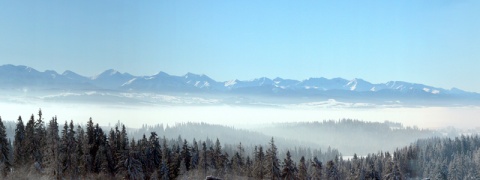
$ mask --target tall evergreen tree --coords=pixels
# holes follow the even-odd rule
[[[248,179],[253,178],[253,163],[250,157],[251,156],[247,156],[246,158],[244,170],[244,174]]]
[[[202,142],[202,149],[200,151],[198,167],[199,172],[198,170],[200,176],[202,177],[206,177],[207,174],[209,169],[208,155],[209,153],[207,149],[206,144],[205,142]]]
[[[287,151],[286,158],[284,159],[283,168],[281,174],[282,179],[287,180],[295,180],[296,176],[296,168],[294,163],[291,157],[290,151]]]
[[[319,158],[315,157],[314,158],[311,163],[312,165],[311,164],[312,168],[312,172],[311,175],[312,179],[323,179],[323,169],[322,162],[317,159]]]
[[[190,169],[197,169],[198,164],[199,160],[199,149],[198,144],[195,138],[193,139],[193,143],[191,151],[192,151],[191,154],[192,154],[190,166],[189,170]]]
[[[71,162],[71,165],[70,174],[72,178],[78,177],[79,173],[79,163],[77,160],[76,152],[77,146],[76,148],[77,141],[75,137],[76,137],[75,126],[74,128],[73,120],[71,120],[68,127],[69,127],[68,134],[68,150]]]
[[[148,142],[148,146],[146,150],[147,152],[147,159],[146,172],[148,172],[150,174],[156,170],[157,169],[158,169],[162,161],[162,157],[161,153],[162,153],[160,144],[159,139],[156,133],[155,132],[151,132]]]
[[[118,143],[116,136],[117,137],[114,129],[112,127],[108,135],[109,150],[112,155],[112,160],[115,165],[119,163],[119,155],[117,147],[117,143]]]
[[[274,179],[280,179],[281,172],[280,171],[280,166],[279,161],[277,155],[277,148],[274,142],[274,138],[272,137],[270,142],[269,145],[270,146],[266,153],[266,168],[268,177],[273,180]]]
[[[52,118],[49,122],[47,130],[46,140],[47,140],[46,146],[45,157],[45,165],[47,169],[48,167],[48,174],[50,174],[54,176],[57,180],[60,176],[59,175],[60,169],[59,156],[60,144],[59,131],[58,126],[57,117],[52,117]]]
[[[25,128],[25,142],[23,147],[25,148],[25,152],[27,156],[26,163],[29,167],[30,166],[35,162],[35,153],[36,149],[35,136],[35,124],[34,115],[32,114],[30,119],[27,123],[27,124]]]
[[[1,176],[0,177],[5,177],[10,170],[11,165],[9,160],[9,156],[10,152],[9,143],[7,139],[6,129],[0,116],[0,172]]]
[[[265,167],[266,159],[262,146],[257,147],[259,148],[255,147],[254,154],[255,155],[254,162],[253,172],[254,178],[259,179],[264,179],[264,178],[266,175],[266,171],[267,171]]]
[[[307,166],[306,163],[305,158],[306,157],[302,156],[298,165],[298,172],[297,176],[299,180],[304,180],[309,179]]]
[[[221,171],[224,167],[223,168],[224,160],[223,162],[224,158],[222,152],[222,147],[218,138],[217,137],[214,147],[214,151],[212,152],[213,154],[214,168],[217,169],[216,174],[216,176],[222,176]]]
[[[169,166],[170,179],[176,179],[176,178],[179,174],[180,169],[181,157],[180,149],[179,144],[175,143],[174,143],[170,152],[170,158],[168,158]]]
[[[74,175],[74,169],[76,165],[75,165],[73,160],[72,157],[76,155],[74,151],[76,149],[75,144],[75,140],[71,138],[74,134],[69,127],[69,125],[66,120],[63,129],[61,133],[61,138],[60,153],[59,157],[61,164],[61,176],[64,177],[73,177]]]
[[[237,153],[236,151],[232,158],[231,167],[234,174],[238,176],[243,176],[245,172],[245,167],[244,157],[245,151],[241,143],[239,143],[239,145],[237,147]]]
[[[14,143],[14,163],[15,167],[21,167],[26,163],[27,159],[27,155],[25,145],[26,144],[25,137],[25,127],[22,120],[21,116],[19,116],[19,117],[16,124],[15,135],[13,145]]]
[[[188,142],[185,140],[184,140],[181,153],[181,157],[183,161],[183,162],[185,165],[186,170],[188,171],[190,170],[191,162],[191,157],[192,157],[191,153],[191,149],[188,145]]]
[[[173,162],[171,160],[171,153],[169,148],[168,147],[167,141],[165,137],[165,135],[162,140],[162,162],[160,167],[159,176],[162,179],[170,179],[171,175],[171,169],[170,171],[171,164],[169,163]]]
[[[40,165],[38,166],[43,166],[44,164],[43,159],[44,161],[44,151],[46,147],[47,142],[46,135],[46,130],[44,122],[42,116],[42,112],[40,109],[38,113],[38,118],[34,123],[34,134],[33,138],[34,150],[33,148],[34,161]]]
[[[86,174],[93,172],[93,161],[96,153],[95,144],[95,138],[96,140],[95,131],[95,127],[93,123],[92,119],[91,117],[87,123],[86,130],[86,136],[85,141],[83,144],[83,153],[84,151],[85,168]]]
[[[101,169],[105,167],[106,167],[106,162],[105,143],[105,139],[106,139],[105,135],[103,131],[99,126],[98,123],[95,126],[95,138],[93,158],[93,170],[95,173],[104,172],[105,172],[105,169]]]
[[[243,176],[244,172],[244,164],[243,159],[240,154],[239,152],[235,152],[234,156],[232,158],[231,167],[234,174],[238,176]]]
[[[78,172],[80,177],[84,177],[86,174],[86,151],[84,145],[86,145],[88,140],[87,139],[85,133],[83,129],[79,124],[77,127],[77,134],[76,138],[77,140],[75,152],[78,165]]]
[[[336,180],[340,179],[338,172],[338,170],[334,162],[334,161],[331,160],[327,162],[325,169],[326,171],[325,175],[327,179]]]

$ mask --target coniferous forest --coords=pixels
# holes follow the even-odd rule
[[[273,137],[264,145],[243,145],[240,141],[234,149],[222,147],[221,139],[217,139],[213,142],[193,139],[189,140],[179,138],[169,139],[156,132],[145,133],[140,139],[130,138],[124,125],[119,125],[106,131],[90,119],[85,126],[75,125],[73,121],[60,123],[55,116],[47,122],[43,122],[42,113],[40,110],[37,117],[32,115],[25,123],[20,116],[17,121],[13,140],[7,139],[6,127],[0,117],[0,175],[2,179],[207,179],[286,179],[290,180],[319,179],[421,179],[425,178],[436,179],[480,179],[480,136],[462,136],[454,138],[433,138],[417,140],[408,146],[398,148],[392,152],[373,152],[364,157],[355,155],[350,159],[343,159],[338,151],[329,149],[328,151],[291,149],[281,154]]]

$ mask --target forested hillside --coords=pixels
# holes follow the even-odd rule
[[[338,151],[331,149],[324,151],[295,148],[280,152],[273,137],[263,145],[245,145],[240,142],[222,145],[221,138],[213,140],[185,139],[178,138],[169,139],[154,131],[139,138],[130,138],[124,125],[120,125],[105,131],[90,119],[85,127],[75,126],[73,121],[60,124],[55,116],[45,124],[40,110],[37,117],[32,115],[25,124],[21,117],[18,118],[13,141],[7,139],[6,127],[0,117],[0,174],[3,179],[149,179],[205,179],[208,175],[224,179],[402,179],[421,178],[444,179],[480,179],[480,136],[462,136],[455,138],[434,138],[419,140],[409,145],[391,152],[378,152],[362,156],[355,156],[350,159],[343,159]]]
[[[242,143],[246,151],[246,154],[251,155],[255,146],[258,145],[266,146],[272,137],[264,134],[260,131],[254,131],[219,125],[204,123],[199,123],[190,122],[186,123],[177,123],[170,126],[161,124],[153,125],[154,126],[143,125],[142,128],[132,130],[132,137],[137,139],[142,138],[144,134],[150,134],[150,132],[155,132],[158,134],[163,136],[168,139],[174,139],[178,141],[184,139],[191,140],[193,139],[205,141],[208,146],[212,145],[216,138],[220,138],[225,151],[232,155],[238,144]],[[299,151],[310,152],[306,155],[310,158],[317,152],[321,152],[321,149],[326,150],[330,149],[331,152],[333,150],[327,146],[320,146],[319,143],[315,143],[303,141],[296,139],[286,138],[279,136],[274,136],[276,145],[281,153],[285,152],[289,149],[298,149]]]
[[[371,122],[349,119],[343,119],[338,121],[330,120],[311,122],[276,123],[271,125],[254,129],[267,135],[292,139],[297,139],[314,144],[318,144],[322,147],[326,147],[330,146],[338,149],[345,155],[352,155],[355,153],[365,155],[372,152],[380,151],[393,151],[395,148],[405,146],[418,139],[433,137],[444,136],[441,132],[427,129],[420,129],[416,127],[406,127],[399,123],[386,121],[382,123],[378,122]]]

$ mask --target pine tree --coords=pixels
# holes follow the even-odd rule
[[[106,140],[105,134],[104,134],[102,129],[100,128],[98,124],[96,124],[95,129],[95,143],[94,147],[95,149],[94,153],[93,166],[93,170],[95,173],[104,172],[106,171],[106,166],[105,164],[107,163],[105,150],[105,138]]]
[[[161,152],[162,154],[160,143],[156,133],[155,132],[151,132],[148,142],[148,146],[146,150],[147,152],[147,157],[146,161],[147,163],[146,167],[146,172],[148,172],[150,174],[160,166],[162,159],[162,157]]]
[[[284,159],[283,168],[281,174],[282,179],[287,180],[294,180],[296,176],[296,170],[293,160],[292,162],[290,151],[287,151],[286,158]]]
[[[117,144],[116,146],[117,141],[115,132],[113,128],[112,127],[108,135],[108,139],[109,147],[110,147],[109,152],[110,150],[113,157],[114,164],[118,164],[118,157]]]
[[[93,161],[96,153],[95,144],[95,138],[96,140],[95,132],[95,128],[91,117],[87,123],[86,130],[86,136],[85,140],[83,144],[83,148],[85,165],[85,170],[86,174],[92,173],[93,171]]]
[[[34,160],[41,168],[44,164],[44,153],[43,151],[45,150],[47,142],[45,125],[43,121],[42,115],[42,111],[40,110],[39,109],[38,118],[34,123],[34,134],[33,139],[34,148],[33,150]]]
[[[181,158],[185,166],[186,171],[188,171],[190,170],[191,162],[191,156],[192,158],[190,147],[189,148],[188,143],[185,139],[182,147]]]
[[[220,169],[220,167],[223,163],[222,160],[223,160],[221,156],[222,156],[222,147],[218,138],[217,138],[214,145],[213,155],[214,163],[214,168],[216,169]]]
[[[35,149],[36,151],[35,142],[35,124],[34,115],[32,114],[30,119],[27,123],[26,127],[25,128],[25,138],[24,140],[25,142],[23,147],[25,148],[25,152],[27,156],[26,160],[26,164],[29,166],[33,164],[35,161]],[[38,167],[37,169],[40,167],[36,166]]]
[[[193,142],[193,143],[191,151],[192,151],[191,154],[192,154],[191,161],[189,169],[192,170],[198,169],[197,168],[199,160],[199,149],[197,141],[196,141],[194,137]]]
[[[14,148],[14,161],[15,167],[21,167],[26,164],[27,158],[26,160],[27,156],[25,145],[26,144],[25,137],[25,127],[22,120],[21,116],[19,116],[18,120],[17,120],[15,132]]]
[[[279,161],[277,155],[277,148],[275,144],[274,145],[274,140],[272,136],[270,143],[269,144],[270,146],[266,153],[266,168],[268,177],[273,180],[274,179],[280,179],[281,172],[280,171],[280,166]]]
[[[53,117],[50,121],[48,125],[47,133],[46,138],[47,141],[45,155],[45,162],[46,168],[50,169],[49,170],[48,174],[50,174],[57,179],[59,178],[60,167],[59,158],[60,142],[58,125],[57,121],[57,117]]]
[[[238,176],[243,176],[245,172],[245,164],[243,154],[244,156],[244,151],[245,151],[241,143],[239,143],[239,144],[237,147],[237,152],[233,155],[231,163],[233,173]]]
[[[236,152],[232,158],[231,163],[233,173],[238,176],[243,176],[244,172],[244,165],[243,158],[241,157],[239,152]]]
[[[167,162],[164,160],[162,160],[162,161],[159,172],[159,176],[161,180],[169,180],[170,178],[169,173],[170,175],[169,170],[169,168]]]
[[[335,164],[332,160],[331,160],[327,162],[325,170],[326,170],[326,174],[325,174],[328,180],[329,179],[336,180],[340,179],[339,177],[338,170]]]
[[[198,170],[200,178],[201,177],[206,177],[207,174],[209,169],[208,157],[209,151],[207,150],[206,143],[204,142],[202,142],[202,149],[200,150],[199,157]]]
[[[253,178],[253,162],[251,160],[250,156],[247,156],[246,158],[244,172],[245,175],[248,179]]]
[[[128,145],[129,143],[128,136],[127,134],[125,125],[122,125],[122,129],[119,140],[120,140],[120,144],[121,150],[125,150],[129,149]]]
[[[170,152],[170,158],[168,158],[170,174],[170,179],[176,179],[179,173],[181,160],[181,156],[179,144],[175,143],[174,143],[171,151]]]
[[[59,156],[61,165],[61,176],[64,177],[73,176],[72,172],[74,167],[74,165],[72,161],[72,154],[74,154],[73,149],[74,151],[74,145],[72,142],[71,136],[72,132],[70,132],[68,124],[66,120],[61,134],[61,139],[60,152]]]
[[[76,149],[76,147],[77,141],[75,137],[76,135],[75,128],[73,122],[73,120],[71,120],[69,124],[68,139],[68,150],[71,162],[72,169],[71,167],[70,172],[72,178],[78,177],[79,173],[78,163],[75,151]]]
[[[99,173],[101,169],[101,164],[103,161],[103,157],[99,157],[99,151],[101,147],[100,147],[104,141],[103,142],[104,135],[103,131],[100,127],[98,123],[96,123],[94,127],[93,134],[93,143],[90,147],[91,164],[90,165],[91,170],[95,173]]]
[[[311,175],[312,179],[323,179],[323,169],[322,162],[319,161],[317,157],[314,157],[314,158],[311,163],[312,163],[312,171]]]
[[[86,158],[85,149],[84,145],[87,144],[87,139],[85,133],[83,129],[79,124],[77,127],[77,134],[76,138],[77,140],[75,152],[76,153],[76,157],[78,164],[78,172],[80,177],[84,177],[86,174]]]
[[[254,152],[255,157],[254,161],[253,174],[254,178],[259,179],[264,179],[267,170],[265,168],[266,159],[262,146],[259,146],[258,149],[256,145]]]
[[[298,168],[298,174],[297,176],[299,180],[304,180],[309,179],[307,165],[306,167],[306,162],[304,156],[302,156],[299,163]]]
[[[163,137],[162,150],[162,162],[160,167],[159,176],[162,179],[170,179],[171,174],[172,174],[170,169],[171,165],[170,163],[172,162],[171,158],[170,154],[171,155],[170,149],[168,147],[167,141],[165,137]]]
[[[11,165],[9,159],[10,150],[7,138],[6,129],[2,121],[1,116],[0,119],[0,175],[1,173],[0,177],[5,177],[10,170]]]

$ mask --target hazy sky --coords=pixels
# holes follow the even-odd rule
[[[244,0],[234,1],[187,1],[116,1],[108,0],[94,1],[90,0],[74,1],[20,1],[0,0],[0,64],[18,64],[30,66],[39,70],[53,69],[60,73],[68,69],[84,75],[91,76],[111,68],[137,75],[151,75],[161,71],[176,75],[182,75],[188,72],[206,74],[216,80],[249,79],[264,76],[271,78],[280,77],[298,79],[313,77],[325,77],[362,78],[375,83],[397,80],[416,82],[447,88],[456,87],[466,90],[480,92],[480,49],[480,1],[423,0],[385,1],[306,1],[277,0],[273,1]]]

